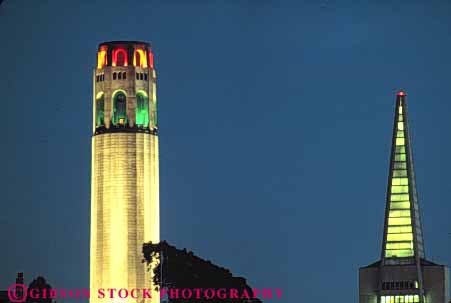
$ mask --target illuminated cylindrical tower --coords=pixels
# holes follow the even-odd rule
[[[128,288],[151,288],[150,276],[143,261],[142,244],[149,241],[159,242],[159,168],[157,122],[156,78],[151,48],[148,43],[132,41],[115,41],[99,44],[96,68],[93,75],[93,117],[92,162],[91,215],[90,265],[90,280],[91,302],[105,301],[97,298],[98,288]],[[133,299],[129,296],[127,302],[142,302],[143,298]],[[158,302],[154,293],[152,302]]]

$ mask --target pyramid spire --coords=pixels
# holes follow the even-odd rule
[[[380,260],[359,269],[359,303],[451,303],[449,293],[449,272],[447,266],[437,264],[427,260],[425,256],[419,206],[417,194],[409,128],[406,94],[402,91],[397,93],[396,100],[390,162],[388,178],[383,240]]]
[[[397,92],[394,122],[390,163],[387,191],[383,246],[382,249],[382,259],[399,260],[406,258],[422,259],[425,257],[424,252],[423,238],[418,201],[415,178],[408,121],[406,95],[403,91]]]

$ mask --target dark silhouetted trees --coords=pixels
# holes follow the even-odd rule
[[[205,289],[209,288],[216,289],[232,289],[245,290],[252,295],[252,288],[246,284],[246,279],[239,277],[234,277],[228,269],[218,266],[209,261],[204,260],[196,256],[192,252],[185,249],[180,250],[170,245],[165,241],[156,244],[150,243],[144,243],[143,248],[144,260],[150,268],[150,264],[156,259],[160,263],[155,267],[153,281],[154,285],[169,289],[172,288],[183,289],[188,288],[192,289],[199,288]],[[258,303],[262,302],[258,299],[254,299],[219,299],[212,300],[200,299],[193,298],[191,299],[171,299],[170,302],[178,303],[191,302],[201,303],[205,302],[209,302]]]
[[[32,299],[31,294],[28,294],[26,301],[26,303],[50,303],[54,302],[53,299],[49,298],[50,294],[50,289],[53,289],[52,288],[47,282],[44,277],[40,276],[39,276],[31,282],[28,287],[29,290],[33,289],[37,289],[39,291],[33,291],[33,296],[37,297]]]

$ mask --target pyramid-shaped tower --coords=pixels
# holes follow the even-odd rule
[[[426,260],[418,197],[416,186],[408,119],[407,98],[405,92],[399,92],[396,97],[392,142],[388,178],[381,260],[359,269],[359,303],[449,303],[449,275],[447,266],[439,265]]]
[[[424,258],[424,251],[423,240],[416,186],[409,132],[409,127],[407,117],[407,111],[406,96],[404,92],[397,93],[394,122],[390,163],[386,204],[386,211],[384,229],[384,237],[381,258],[387,263],[396,263],[408,257],[417,257]]]

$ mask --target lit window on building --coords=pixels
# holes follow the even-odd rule
[[[113,124],[118,125],[124,125],[127,120],[126,111],[126,95],[121,91],[119,91],[114,94],[113,101]]]
[[[414,295],[408,294],[404,294],[406,295],[397,295],[385,296],[381,296],[381,303],[419,303],[419,295],[415,294]]]
[[[147,95],[143,92],[138,92],[136,98],[137,102],[136,111],[136,125],[142,127],[148,127],[149,123],[149,101]]]
[[[104,95],[103,93],[99,93],[96,99],[95,105],[96,127],[103,126],[104,124]]]

